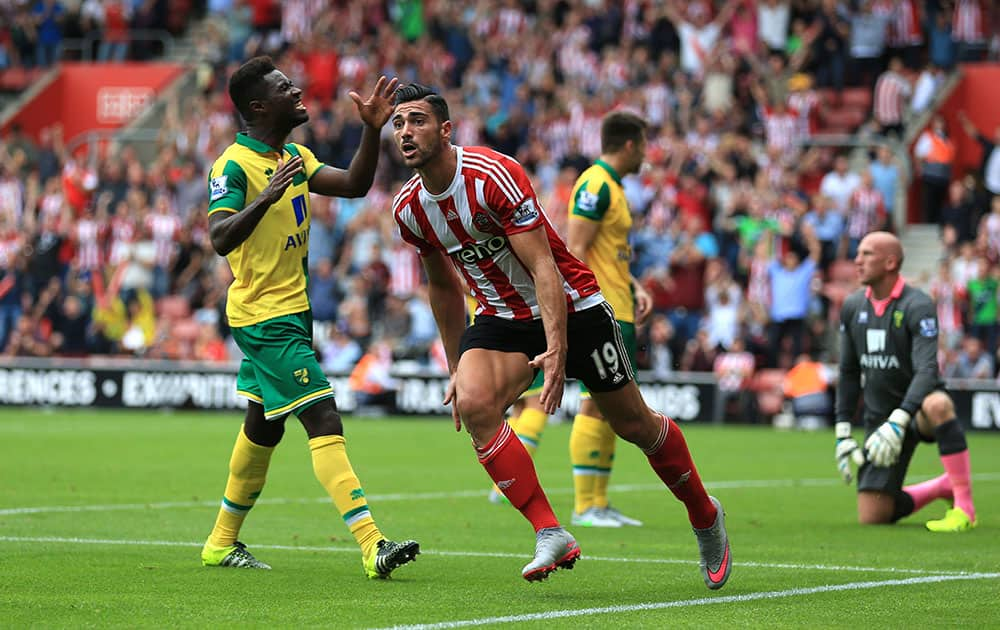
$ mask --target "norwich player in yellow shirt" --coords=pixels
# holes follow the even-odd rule
[[[630,273],[631,250],[629,241],[632,219],[622,184],[622,176],[638,172],[643,161],[646,147],[646,123],[640,116],[624,111],[614,111],[605,116],[601,129],[602,154],[599,159],[579,176],[571,194],[567,244],[571,252],[587,264],[597,277],[602,293],[613,308],[634,370],[637,350],[635,328],[649,316],[652,304],[650,296]],[[616,435],[581,384],[582,400],[571,431],[570,451],[573,468],[575,497],[572,524],[580,526],[603,527],[640,526],[642,522],[624,515],[609,504],[607,491],[616,445]],[[523,409],[510,420],[513,430],[531,454],[537,448],[548,417],[537,400],[542,383],[540,373],[522,397]],[[501,495],[494,489],[490,496],[494,502],[500,501]]]
[[[312,317],[307,293],[308,275],[307,261],[310,220],[309,194],[360,198],[370,189],[378,159],[380,131],[393,111],[392,98],[398,80],[380,77],[367,101],[352,91],[350,95],[365,126],[360,145],[347,171],[321,164],[307,147],[285,141],[292,130],[310,119],[299,90],[266,56],[247,61],[229,79],[229,94],[247,127],[214,163],[209,178],[209,227],[213,248],[228,259],[234,276],[225,308],[234,339],[244,354],[237,380],[237,392],[248,399],[247,412],[231,456],[228,481],[214,527],[201,553],[203,565],[268,569],[237,540],[241,525],[263,489],[271,454],[283,436],[285,418],[295,413],[307,432],[315,475],[324,487],[361,548],[364,570],[369,578],[385,578],[398,567],[414,559],[420,548],[416,541],[392,542],[383,536],[373,520],[363,490],[347,456],[341,418],[336,409],[334,393],[312,350]]]

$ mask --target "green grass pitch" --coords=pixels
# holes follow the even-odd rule
[[[200,567],[199,550],[212,525],[226,477],[229,454],[241,417],[235,414],[103,412],[0,409],[0,627],[154,627],[193,628],[213,626],[367,628],[526,627],[530,628],[803,627],[1000,627],[1000,434],[969,434],[980,527],[966,534],[938,535],[925,531],[923,521],[941,516],[947,506],[940,501],[893,527],[861,527],[854,522],[854,491],[841,482],[834,466],[832,433],[777,432],[769,427],[685,426],[688,441],[707,486],[725,504],[734,560],[732,579],[722,591],[707,591],[698,572],[696,544],[681,505],[660,485],[637,449],[620,442],[610,496],[619,509],[646,522],[644,527],[607,530],[571,528],[584,554],[573,571],[558,571],[544,584],[527,584],[519,573],[533,551],[534,535],[517,511],[487,502],[488,481],[465,434],[455,434],[449,418],[385,419],[345,418],[348,450],[380,527],[390,538],[417,538],[424,552],[389,581],[367,581],[355,543],[312,473],[305,433],[294,419],[274,457],[263,496],[249,516],[240,537],[259,558],[275,567],[269,572]],[[549,426],[537,456],[539,475],[559,516],[567,523],[573,506],[567,423]],[[934,445],[921,445],[912,464],[910,480],[925,479],[941,471]]]

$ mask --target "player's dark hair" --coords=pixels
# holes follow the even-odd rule
[[[430,104],[433,112],[440,122],[451,120],[446,100],[431,88],[427,86],[416,83],[411,83],[396,90],[394,104],[398,105],[402,103],[423,100]]]
[[[258,56],[247,61],[231,75],[228,84],[228,90],[231,99],[244,120],[249,121],[252,116],[249,108],[250,102],[264,97],[265,84],[263,77],[276,69],[271,58],[267,56]]]
[[[614,153],[623,148],[628,140],[638,142],[646,135],[647,122],[641,117],[631,112],[625,111],[613,111],[604,117],[601,127],[601,153]]]

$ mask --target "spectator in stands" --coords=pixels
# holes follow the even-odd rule
[[[38,65],[46,67],[54,64],[60,59],[62,51],[63,29],[63,23],[66,17],[65,7],[57,0],[40,0],[32,7],[32,15],[37,25],[37,42],[35,48],[35,60]]]
[[[321,359],[321,364],[325,372],[331,374],[349,374],[363,354],[361,346],[349,335],[346,327],[342,324],[336,324],[329,327],[328,339],[318,340],[318,349]]]
[[[968,331],[970,335],[979,339],[982,343],[987,353],[993,355],[997,349],[998,295],[1000,267],[991,265],[984,255],[978,262],[977,276],[969,281],[966,286],[966,294],[968,299],[969,309],[967,316],[969,324]]]
[[[699,329],[694,336],[687,341],[680,362],[680,371],[705,372],[713,372],[716,358],[719,353],[719,348],[711,343],[707,330]]]
[[[995,374],[993,356],[984,350],[983,342],[975,336],[969,335],[962,340],[961,348],[954,360],[946,364],[943,376],[947,378],[982,379],[993,379]]]
[[[650,321],[648,346],[646,351],[648,366],[652,372],[655,379],[665,379],[670,378],[674,370],[674,352],[672,348],[673,338],[673,328],[668,318],[662,314],[654,314]]]
[[[910,109],[914,114],[922,112],[926,110],[932,106],[934,98],[940,93],[940,89],[945,79],[944,73],[940,66],[932,64],[928,64],[919,74],[914,86],[912,99],[910,105]]]
[[[717,379],[719,391],[719,402],[722,407],[724,421],[745,422],[753,416],[756,395],[749,386],[755,370],[755,357],[746,350],[744,340],[737,336],[733,340],[730,346],[716,356],[713,366],[713,372]]]
[[[986,55],[988,42],[986,35],[989,15],[985,0],[955,0],[953,4],[952,29],[952,37],[957,46],[957,59],[961,62],[980,61],[984,59]]]
[[[923,26],[925,18],[923,4],[917,0],[881,0],[876,8],[878,12],[889,17],[890,25],[888,42],[890,56],[897,56],[901,58],[906,66],[911,69],[919,67],[922,59],[924,39]]]
[[[384,413],[394,408],[398,382],[390,373],[392,366],[392,352],[390,344],[383,340],[375,340],[353,369],[349,379],[349,386],[356,397],[359,407],[365,408],[362,413],[371,414]]]
[[[847,215],[850,205],[852,196],[855,190],[862,183],[862,178],[856,173],[849,170],[849,163],[846,155],[838,155],[834,161],[833,169],[824,176],[820,185],[820,192],[834,203],[837,210]]]
[[[314,271],[310,274],[308,288],[309,299],[312,309],[314,320],[318,322],[336,322],[339,305],[339,281],[333,272],[333,266],[330,258],[320,258]]]
[[[796,357],[794,366],[785,374],[783,389],[784,396],[790,403],[798,428],[805,430],[817,430],[829,427],[833,414],[833,398],[830,391],[830,385],[834,378],[832,371],[825,365],[808,354],[801,354]]]
[[[948,349],[956,347],[963,333],[962,310],[961,306],[965,299],[966,284],[961,284],[955,281],[952,275],[952,262],[944,258],[939,264],[937,275],[930,283],[928,292],[937,305],[939,337]]]
[[[818,85],[825,87],[832,87],[839,92],[843,89],[847,56],[847,42],[850,32],[849,15],[837,0],[821,0],[821,6],[810,27],[818,32],[813,44],[812,57]]]
[[[882,194],[882,201],[889,216],[894,216],[893,210],[895,206],[896,197],[900,179],[899,169],[897,165],[891,148],[887,145],[880,145],[876,151],[876,159],[869,165],[869,171],[872,176],[874,187]]]
[[[940,223],[941,211],[952,175],[952,171],[957,149],[949,136],[944,118],[940,115],[934,115],[930,125],[919,137],[914,148],[914,155],[922,187],[921,203],[923,211],[923,220],[928,223]]]
[[[952,37],[952,29],[950,17],[947,11],[938,11],[928,29],[928,58],[931,64],[946,70],[950,70],[955,66],[957,56],[955,43]]]
[[[903,73],[904,67],[902,60],[898,57],[893,57],[889,62],[888,69],[878,77],[874,85],[873,106],[873,118],[880,126],[884,135],[897,137],[901,135],[908,101],[914,90]]]
[[[768,268],[771,298],[769,337],[769,353],[767,367],[779,367],[786,340],[791,346],[791,358],[801,355],[806,330],[805,323],[809,310],[812,279],[818,267],[821,250],[819,242],[810,226],[803,226],[801,232],[802,243],[795,239],[780,259],[773,259]]]
[[[847,258],[853,260],[861,239],[870,232],[888,228],[890,218],[886,210],[884,200],[881,193],[874,185],[874,179],[869,171],[865,171],[860,177],[859,184],[851,194],[848,204],[848,215],[847,235],[848,239]]]
[[[973,124],[964,111],[960,111],[957,116],[963,129],[968,136],[978,142],[982,150],[982,159],[980,170],[983,186],[993,200],[1000,195],[1000,124],[995,129],[992,139],[987,137]]]
[[[687,10],[676,0],[668,0],[664,8],[664,13],[676,28],[680,38],[681,48],[680,64],[682,70],[695,77],[700,77],[705,69],[705,63],[711,55],[713,50],[719,42],[722,31],[741,3],[740,0],[728,0],[713,19],[704,3],[688,3]]]
[[[941,224],[945,231],[949,232],[954,235],[943,239],[947,243],[950,237],[952,244],[975,240],[977,229],[980,223],[980,212],[976,205],[974,190],[970,189],[962,180],[955,180],[949,185],[947,201],[942,208]]]
[[[113,61],[121,62],[126,59],[131,36],[129,23],[131,18],[131,5],[122,0],[104,0],[102,7],[103,13],[101,39],[96,59],[101,62]]]
[[[739,334],[743,295],[742,289],[735,282],[722,260],[718,258],[710,259],[706,269],[706,284],[705,295],[706,313],[701,326],[708,331],[711,343],[728,349]]]
[[[883,59],[887,41],[889,21],[888,16],[874,11],[874,0],[861,0],[858,8],[850,17],[849,51],[857,84],[869,88],[874,85],[883,68]]]
[[[836,209],[830,199],[822,195],[814,195],[811,208],[802,219],[804,223],[812,227],[821,246],[820,265],[821,269],[826,270],[835,259],[842,258],[845,251],[844,242],[846,231],[846,222],[842,213]]]
[[[758,38],[772,52],[785,52],[788,41],[791,12],[789,0],[761,0],[757,5]]]

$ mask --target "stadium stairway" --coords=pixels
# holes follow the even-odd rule
[[[939,229],[937,225],[931,224],[908,224],[899,236],[906,254],[902,273],[905,277],[925,287],[931,279],[936,276],[938,265],[943,255]]]

